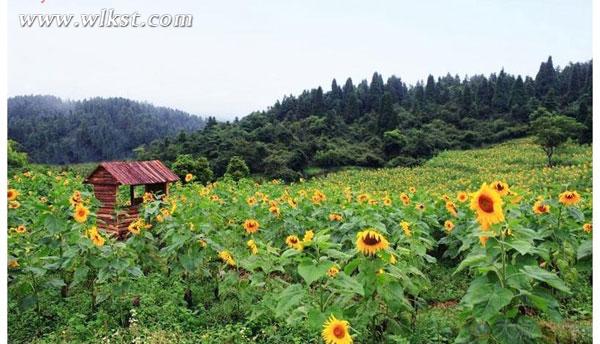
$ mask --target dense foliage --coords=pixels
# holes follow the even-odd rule
[[[218,123],[211,117],[205,130],[157,140],[138,151],[138,158],[158,158],[167,162],[173,162],[180,153],[208,157],[216,177],[223,175],[230,158],[237,155],[244,159],[252,172],[292,180],[297,179],[310,167],[327,169],[350,165],[371,167],[415,165],[445,149],[466,149],[525,135],[529,129],[529,114],[540,107],[574,118],[587,127],[580,135],[581,142],[591,142],[592,114],[592,62],[570,64],[562,68],[555,68],[549,57],[541,66],[535,78],[510,75],[503,70],[488,76],[478,75],[463,78],[451,75],[435,78],[430,75],[425,82],[409,86],[396,76],[390,76],[385,83],[381,74],[374,73],[369,84],[365,79],[357,85],[349,78],[340,86],[334,78],[330,90],[326,92],[320,87],[305,91],[297,96],[287,96],[267,110],[253,113],[232,123]]]
[[[43,343],[65,342],[156,343],[316,343],[336,337],[335,343],[388,343],[591,343],[591,272],[592,238],[591,147],[568,143],[557,148],[554,168],[547,168],[544,151],[529,138],[486,149],[444,153],[416,168],[350,170],[288,185],[277,180],[260,184],[244,178],[237,183],[228,178],[206,186],[192,182],[175,184],[167,198],[145,197],[140,220],[131,225],[126,241],[117,241],[94,227],[96,203],[79,175],[49,171],[11,171],[8,199],[9,333],[10,342]]]
[[[52,96],[17,96],[8,99],[8,137],[18,142],[30,156],[33,162],[58,164],[123,159],[133,156],[133,149],[141,145],[163,137],[175,135],[181,131],[191,131],[201,129],[204,125],[204,119],[180,111],[121,98],[94,98],[81,101],[65,101]]]

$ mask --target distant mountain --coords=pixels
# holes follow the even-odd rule
[[[374,73],[370,82],[363,80],[358,83],[349,78],[342,83],[333,80],[330,88],[317,87],[295,96],[286,96],[264,111],[256,112],[231,123],[218,123],[209,116],[205,130],[155,141],[136,151],[138,158],[158,158],[167,162],[174,161],[180,153],[207,157],[216,176],[224,174],[230,157],[239,156],[245,160],[252,172],[275,178],[296,179],[317,169],[333,169],[345,166],[379,167],[408,166],[418,164],[441,151],[449,149],[467,149],[528,135],[530,115],[540,107],[575,118],[586,126],[580,137],[580,142],[592,142],[592,61],[570,64],[558,68],[549,57],[534,76],[511,75],[503,69],[496,73],[466,77],[448,75],[437,77],[431,75],[411,86],[392,74],[385,82],[381,74]]]
[[[205,119],[181,111],[122,98],[95,98],[79,101],[65,101],[53,96],[46,95],[14,96],[8,99],[8,138],[18,142],[29,155],[32,162],[59,164],[121,159],[132,157],[134,149],[138,146],[183,132],[197,131],[205,126]]]

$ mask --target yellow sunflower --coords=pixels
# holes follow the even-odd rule
[[[539,215],[551,212],[550,211],[550,206],[546,204],[542,201],[536,201],[532,208],[533,212],[538,215]]]
[[[194,177],[193,174],[189,173],[187,175],[186,173],[185,179],[186,183],[187,181],[188,183],[192,181]]]
[[[415,192],[416,194],[416,188],[414,187],[410,187],[409,190],[409,192],[414,194]]]
[[[468,194],[466,192],[462,191],[458,193],[457,196],[458,201],[460,201],[462,203],[466,202],[468,199]]]
[[[493,189],[501,196],[506,196],[509,192],[509,185],[501,181],[496,181],[490,184]]]
[[[329,220],[333,222],[335,221],[338,222],[342,221],[342,215],[337,213],[332,213],[330,214],[329,215]]]
[[[154,198],[153,194],[149,192],[145,192],[143,196],[143,202],[146,203],[150,202],[154,200]]]
[[[402,221],[400,224],[401,227],[403,231],[406,236],[410,237],[412,234],[410,227],[410,224],[406,221]]]
[[[80,223],[84,223],[87,219],[90,212],[89,211],[86,207],[81,204],[78,204],[75,209],[74,215],[73,216],[76,221]]]
[[[326,198],[325,194],[318,190],[315,190],[312,197],[312,202],[315,204],[319,204],[324,201],[326,200]]]
[[[273,215],[277,217],[279,216],[281,212],[280,213],[280,208],[276,206],[272,206],[269,208],[269,212]]]
[[[15,200],[14,201],[10,201],[8,205],[9,208],[12,209],[18,209],[20,206],[20,202]]]
[[[563,204],[568,206],[577,204],[581,200],[581,196],[576,192],[578,191],[566,191],[562,193],[561,193],[559,197],[559,201]]]
[[[258,253],[258,249],[256,244],[254,240],[248,240],[247,242],[247,246],[253,255],[257,255]]]
[[[454,229],[455,225],[454,224],[451,220],[446,220],[444,224],[444,228],[449,232],[450,232]]]
[[[454,203],[450,201],[448,201],[445,206],[447,210],[452,216],[456,217],[458,216],[457,209]]]
[[[339,268],[338,267],[334,265],[329,268],[327,272],[327,275],[332,278],[336,277],[339,272]]]
[[[356,237],[357,238],[356,243],[357,249],[361,252],[366,255],[373,255],[379,251],[385,249],[389,247],[389,243],[385,237],[378,232],[373,229],[366,229],[366,230],[359,232]]]
[[[583,226],[583,228],[584,232],[589,233],[593,232],[592,231],[592,224],[590,223],[585,223]]]
[[[10,188],[12,189],[8,189],[7,195],[8,197],[8,201],[15,201],[17,198],[19,194],[19,193],[16,189]]]
[[[231,266],[236,266],[236,263],[233,257],[229,251],[224,250],[224,251],[219,252],[218,256],[219,256],[220,259],[228,265]]]
[[[20,265],[17,260],[9,260],[8,264],[8,268],[11,269],[15,269],[19,268]]]
[[[410,204],[410,198],[407,194],[403,193],[401,193],[400,198],[403,203],[405,206],[409,204]]]
[[[350,344],[353,342],[352,338],[349,333],[349,324],[347,321],[341,320],[336,319],[332,314],[323,326],[322,337],[326,344]]]
[[[357,198],[358,202],[361,203],[367,202],[369,199],[369,195],[367,194],[360,194]]]
[[[392,204],[392,199],[388,197],[384,197],[386,198],[383,198],[383,204],[386,206],[391,206]]]
[[[415,208],[416,209],[422,211],[425,209],[425,205],[421,203],[420,203],[416,205]]]
[[[286,239],[286,241],[285,241],[288,246],[288,247],[293,248],[300,251],[303,249],[303,245],[299,238],[295,235],[289,235]]]
[[[15,230],[17,233],[22,234],[27,232],[27,229],[25,225],[22,224],[18,226]]]
[[[259,229],[260,225],[259,225],[258,221],[257,221],[253,219],[248,219],[244,222],[243,226],[246,232],[250,234],[256,233]]]
[[[255,197],[251,196],[246,199],[246,203],[251,207],[252,207],[257,204],[257,199]]]
[[[477,216],[477,220],[480,224],[483,230],[488,230],[491,225],[504,221],[504,216],[502,208],[503,202],[499,194],[495,190],[484,183],[478,191],[472,195],[470,208],[476,212]]]
[[[303,239],[303,243],[306,243],[311,242],[314,237],[314,232],[313,230],[309,230],[305,232]]]
[[[103,246],[105,242],[105,239],[99,234],[96,226],[92,226],[88,231],[88,235],[93,244],[99,247]]]

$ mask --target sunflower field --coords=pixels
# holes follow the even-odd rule
[[[206,186],[196,182],[193,174],[171,187],[167,197],[146,194],[139,219],[131,224],[126,240],[116,240],[97,228],[95,211],[99,205],[79,174],[38,168],[13,173],[9,181],[8,204],[9,337],[12,343],[98,342],[103,343],[470,343],[591,343],[592,170],[591,147],[569,144],[560,151],[555,168],[546,168],[544,153],[527,138],[484,149],[444,152],[420,167],[371,170],[348,170],[296,183],[219,180]]]

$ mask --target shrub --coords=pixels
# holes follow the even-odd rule
[[[209,163],[207,159],[203,157],[195,158],[188,154],[178,155],[175,162],[171,166],[175,173],[184,181],[187,174],[191,174],[194,176],[194,180],[203,184],[207,184],[212,180],[213,176],[213,172],[210,167]]]
[[[225,175],[228,176],[237,181],[241,179],[249,176],[250,171],[244,160],[238,156],[233,156],[229,161]]]

